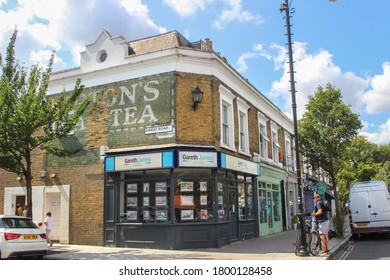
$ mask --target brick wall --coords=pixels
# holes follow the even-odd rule
[[[219,86],[221,82],[214,77],[184,73],[169,73],[85,89],[84,94],[95,96],[90,113],[75,133],[58,144],[85,148],[70,158],[61,159],[45,154],[38,150],[34,152],[33,165],[34,185],[70,185],[70,243],[79,244],[102,245],[103,241],[104,167],[100,161],[99,146],[107,146],[111,148],[118,148],[153,145],[170,143],[213,146],[220,150],[220,107]],[[251,103],[248,113],[248,122],[250,153],[259,152],[259,139],[257,115],[257,110]],[[2,212],[4,201],[4,188],[22,186],[23,182],[16,181],[16,175],[0,170],[0,212]],[[145,135],[145,126],[161,125],[172,124],[176,133],[171,137],[158,138],[156,134]],[[145,123],[139,122],[145,107],[149,105],[158,120],[154,123]],[[192,107],[193,103],[191,91],[198,86],[203,93],[203,100],[195,112]],[[135,97],[134,102],[119,88],[124,85],[130,92],[132,88],[138,90],[142,84],[141,92],[146,95]],[[238,147],[238,132],[237,105],[234,101],[235,119],[235,133],[236,147]],[[47,174],[56,173],[56,178],[46,177],[43,182],[39,177],[39,171],[46,168]],[[131,119],[129,113],[126,120],[125,110],[130,107],[138,107]],[[153,95],[157,92],[151,88],[157,89],[161,95],[159,100],[153,100]],[[144,118],[146,122],[150,121],[151,116],[147,114]],[[281,152],[284,148],[284,143],[280,138]],[[223,151],[236,156],[241,156],[231,151]],[[132,127],[130,123],[135,119],[139,120]],[[278,133],[283,138],[284,133]],[[148,82],[152,82],[147,89]],[[269,122],[267,128],[270,133]]]

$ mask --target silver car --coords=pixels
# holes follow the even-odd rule
[[[6,215],[0,215],[0,259],[11,258],[21,258],[27,256],[32,256],[37,258],[41,258],[45,255],[47,255],[47,246],[46,235],[30,218],[26,217]]]

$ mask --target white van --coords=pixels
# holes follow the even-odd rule
[[[390,232],[390,196],[387,188],[385,182],[381,181],[370,181],[366,182],[361,182],[355,183],[350,186],[349,199],[349,204],[350,224],[351,232],[354,238],[357,238],[359,234],[365,233],[384,232]]]

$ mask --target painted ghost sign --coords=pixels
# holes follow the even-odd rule
[[[174,78],[173,74],[158,75],[123,81],[90,89],[86,89],[86,94],[93,94],[95,97],[95,102],[102,102],[106,117],[106,122],[108,134],[108,141],[107,145],[111,148],[127,147],[140,144],[147,145],[165,143],[171,141],[175,133],[174,116]]]
[[[107,146],[112,149],[136,146],[144,146],[169,143],[175,140],[174,105],[174,73],[167,74],[155,75],[141,78],[122,81],[93,87],[85,88],[82,96],[92,96],[93,101],[91,105],[92,111],[81,118],[75,130],[68,136],[55,142],[55,145],[59,145],[67,149],[80,151],[70,157],[66,158],[59,158],[47,155],[47,165],[86,165],[95,163],[99,161],[99,146]]]

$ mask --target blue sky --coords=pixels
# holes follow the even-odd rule
[[[77,67],[80,59],[79,53],[85,45],[94,41],[103,28],[113,36],[121,35],[129,41],[170,31],[177,30],[191,41],[209,38],[213,41],[213,49],[219,53],[259,90],[281,108],[287,115],[291,116],[291,96],[289,92],[289,78],[287,73],[286,36],[284,13],[279,13],[279,6],[284,0],[72,0],[0,0],[0,50],[2,54],[16,25],[19,32],[16,49],[17,57],[28,65],[37,62],[46,64],[52,50],[56,51],[54,71]],[[359,132],[376,144],[386,144],[390,142],[390,33],[386,19],[390,6],[390,0],[367,1],[359,0],[340,0],[333,2],[326,0],[293,0],[289,6],[295,10],[291,17],[294,47],[295,73],[297,96],[298,118],[304,113],[308,96],[313,95],[317,87],[329,83],[341,90],[345,103],[351,106],[353,112],[358,113],[365,127]]]

